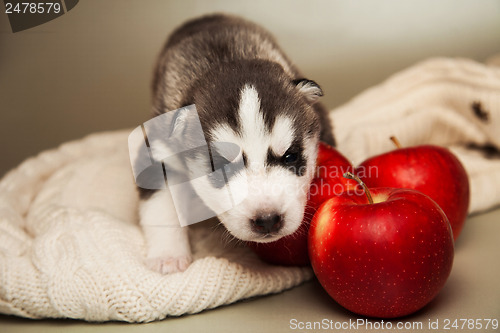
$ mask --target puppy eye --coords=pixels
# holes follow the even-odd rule
[[[298,154],[293,152],[286,152],[284,156],[283,154],[283,159],[282,157],[284,163],[289,164],[296,162],[298,159]]]

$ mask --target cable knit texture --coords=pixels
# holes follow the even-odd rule
[[[137,222],[138,195],[132,177],[128,160],[127,139],[129,131],[93,135],[81,140],[65,144],[55,150],[48,151],[26,161],[5,176],[0,183],[0,312],[33,318],[73,318],[95,321],[118,320],[132,322],[146,322],[179,315],[198,312],[254,296],[279,292],[297,285],[313,276],[310,268],[272,266],[263,263],[245,247],[224,237],[222,230],[204,222],[190,227],[190,237],[194,253],[194,262],[184,273],[162,275],[149,270],[144,266],[145,246],[143,237]]]
[[[500,66],[500,55],[491,59],[486,65],[465,59],[455,59],[441,58],[428,60],[394,75],[381,84],[365,91],[346,104],[333,111],[331,115],[339,150],[352,160],[353,164],[358,165],[363,159],[395,149],[388,137],[395,135],[404,146],[412,146],[422,144],[433,144],[447,147],[455,153],[464,166],[469,176],[471,195],[469,212],[474,213],[490,208],[500,203],[500,156],[497,151],[500,147]],[[489,155],[477,148],[486,145],[496,148],[496,153],[490,149]]]
[[[171,316],[194,313],[254,296],[279,292],[312,278],[312,272],[309,268],[285,267],[266,265],[241,244],[228,239],[221,228],[205,222],[190,227],[190,239],[194,254],[194,263],[183,273],[163,275],[148,270],[144,265],[145,247],[143,236],[137,224],[138,197],[129,166],[127,150],[127,130],[92,135],[29,159],[7,174],[0,182],[0,312],[32,318],[74,318],[92,321],[110,321],[147,322]],[[390,78],[386,82],[367,91],[331,113],[340,150],[357,163],[369,156],[393,149],[387,137],[396,134],[404,145],[432,143],[451,147],[465,165],[471,181],[471,213],[500,204],[500,159],[487,158],[480,152],[466,148],[469,143],[500,146],[500,69],[466,60],[452,59],[435,59],[417,65]],[[472,102],[480,102],[488,120],[479,119],[472,108]]]

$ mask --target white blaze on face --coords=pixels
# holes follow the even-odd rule
[[[277,156],[283,156],[294,140],[295,132],[291,119],[283,115],[277,116],[272,130],[268,132],[261,110],[261,104],[257,90],[253,86],[247,85],[241,91],[238,113],[241,131],[237,133],[227,125],[221,125],[210,131],[214,142],[230,142],[239,145],[247,157],[247,166],[240,175],[233,176],[228,180],[232,192],[238,192],[239,188],[249,189],[245,200],[232,209],[219,215],[222,222],[231,233],[236,237],[243,240],[272,241],[296,231],[302,220],[306,198],[312,176],[312,172],[315,160],[316,151],[309,147],[315,147],[317,142],[310,143],[306,142],[304,152],[308,161],[306,174],[302,178],[291,171],[279,166],[267,166],[266,162],[269,148]],[[277,236],[263,239],[261,234],[257,234],[251,230],[251,222],[257,215],[267,213],[283,215],[283,228],[279,231]],[[219,211],[218,207],[225,203],[221,190],[214,188],[207,182],[204,187],[198,186],[196,189],[208,206],[215,211]]]

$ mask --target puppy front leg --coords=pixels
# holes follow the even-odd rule
[[[140,221],[145,237],[147,245],[147,254],[146,263],[149,268],[162,274],[166,274],[186,270],[192,261],[192,257],[188,238],[187,227],[181,227],[178,218],[172,198],[169,190],[159,190],[149,198],[141,201],[140,212]]]

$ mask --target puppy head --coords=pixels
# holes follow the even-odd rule
[[[243,168],[225,180],[232,194],[228,197],[226,189],[214,187],[210,180],[198,182],[193,186],[207,206],[215,212],[219,212],[218,217],[232,235],[242,240],[262,242],[271,242],[296,231],[302,221],[309,187],[314,171],[320,127],[318,116],[311,106],[322,95],[321,90],[312,80],[292,80],[275,64],[263,62],[250,62],[246,64],[227,65],[208,76],[210,81],[203,81],[193,92],[194,99],[206,138],[209,144],[213,146],[221,142],[233,143],[239,147]],[[220,212],[235,197],[242,199],[232,209]]]

